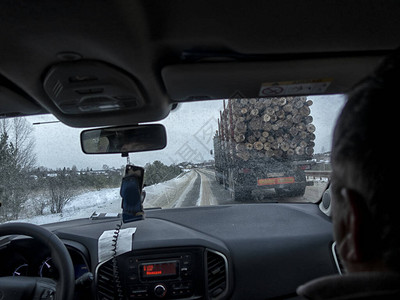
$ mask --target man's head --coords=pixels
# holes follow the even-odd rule
[[[400,111],[396,100],[400,98],[400,67],[399,52],[386,61],[373,75],[367,78],[353,90],[338,120],[334,133],[332,151],[332,187],[334,232],[338,250],[349,271],[374,271],[392,269],[400,272],[400,212],[397,207],[400,200],[398,189],[400,178],[399,158],[396,150],[399,133]]]

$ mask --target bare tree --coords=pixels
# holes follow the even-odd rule
[[[57,173],[57,176],[48,178],[48,185],[50,197],[50,213],[62,213],[64,206],[71,200],[74,195],[74,191],[72,185],[71,177],[66,175],[64,170]]]
[[[22,169],[31,169],[35,165],[36,161],[36,155],[34,151],[35,145],[35,141],[33,137],[33,128],[25,118],[21,117],[10,119],[1,119],[0,134],[7,133],[10,141],[13,145],[15,149],[15,155],[18,162]]]
[[[34,165],[36,160],[36,156],[34,152],[34,140],[32,134],[33,129],[25,118],[15,118],[13,119],[2,119],[0,122],[0,134],[1,140],[0,159],[1,163],[0,168],[0,185],[4,191],[0,196],[3,206],[0,217],[4,219],[17,219],[21,210],[29,196],[30,189],[27,184],[29,174],[27,173]]]

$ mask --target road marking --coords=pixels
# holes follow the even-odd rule
[[[193,186],[196,180],[199,175],[196,171],[191,171],[192,174],[193,172],[192,178],[186,186],[185,188],[177,200],[171,207],[174,208],[181,207],[181,206],[183,202],[186,198],[187,194],[193,189]]]
[[[208,176],[206,176],[203,172],[203,170],[202,170],[197,173],[199,173],[201,177],[200,196],[196,204],[196,206],[214,205],[218,205],[218,204],[211,190],[210,182]]]

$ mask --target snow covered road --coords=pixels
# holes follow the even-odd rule
[[[147,194],[144,206],[146,207],[157,207],[170,208],[194,206],[213,205],[218,205],[218,202],[212,191],[211,185],[214,175],[213,171],[202,169],[194,169],[180,177],[173,179],[169,181],[154,185],[145,188]],[[229,196],[226,191],[226,196]],[[220,189],[224,190],[221,186]]]

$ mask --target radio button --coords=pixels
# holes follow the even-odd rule
[[[184,278],[190,277],[192,275],[191,268],[192,267],[187,266],[189,267],[181,267],[180,272],[181,270],[181,276]]]
[[[165,296],[167,291],[164,285],[159,284],[154,287],[154,292],[155,296],[161,298]]]
[[[172,287],[172,295],[175,296],[188,296],[192,294],[193,293],[192,288],[192,283],[190,282],[181,282],[183,283],[173,284]]]
[[[191,260],[191,255],[189,254],[187,254],[183,256],[183,259],[189,261]]]
[[[133,273],[129,274],[128,278],[129,280],[134,282],[138,279],[138,275],[136,273]]]
[[[185,266],[191,266],[191,262],[189,261],[183,261],[182,265]]]
[[[136,286],[132,288],[131,291],[129,298],[131,299],[135,299],[146,298],[149,296],[147,288],[143,286]]]

